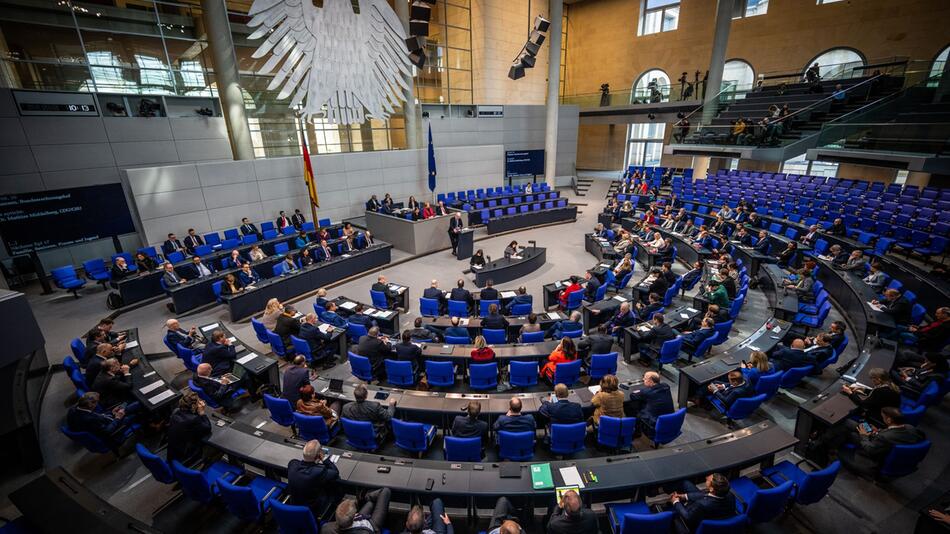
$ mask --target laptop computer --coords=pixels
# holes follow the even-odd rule
[[[339,379],[329,379],[329,391],[338,392],[342,392],[343,385],[345,380]]]

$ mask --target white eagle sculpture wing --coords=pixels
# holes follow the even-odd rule
[[[385,0],[359,0],[359,14],[355,13],[350,0],[325,0],[323,8],[314,7],[311,0],[255,0],[250,10],[248,26],[256,29],[248,39],[265,39],[253,55],[255,59],[271,54],[257,74],[274,76],[267,90],[279,89],[278,100],[291,97],[290,108],[300,107],[305,120],[320,115],[333,124],[364,123],[367,114],[373,118],[386,119],[404,99],[407,86],[403,77],[411,74],[408,56],[404,51],[405,31],[399,19]]]

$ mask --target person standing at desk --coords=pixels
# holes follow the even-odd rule
[[[452,247],[452,253],[456,254],[459,242],[459,237],[464,225],[460,212],[455,212],[454,216],[450,221],[448,232]]]
[[[504,249],[504,257],[507,259],[520,259],[518,252],[519,247],[517,241],[513,241]]]
[[[202,362],[210,365],[212,369],[211,375],[217,377],[232,372],[236,356],[236,352],[230,341],[221,330],[214,330],[211,337],[211,341],[205,348],[202,355]]]
[[[184,244],[186,251],[191,255],[195,254],[196,247],[204,245],[205,243],[202,237],[197,234],[194,228],[189,228],[187,232],[188,235],[185,237]]]
[[[240,230],[243,236],[256,235],[260,240],[261,234],[257,227],[246,217],[241,219],[242,225],[240,226]]]

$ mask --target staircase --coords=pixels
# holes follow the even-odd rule
[[[593,179],[584,177],[577,177],[575,181],[574,188],[574,192],[576,196],[582,197],[586,196],[587,193],[593,183]]]
[[[614,197],[619,189],[621,184],[621,180],[614,180],[610,183],[607,194],[605,198],[609,199]]]

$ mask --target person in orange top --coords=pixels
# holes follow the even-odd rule
[[[582,287],[579,282],[579,278],[573,275],[570,279],[570,284],[564,289],[560,293],[558,297],[560,305],[562,309],[567,309],[568,301],[568,295],[575,291],[581,291]]]
[[[564,337],[561,340],[557,348],[549,355],[548,360],[543,367],[540,372],[541,377],[546,379],[550,382],[553,382],[556,366],[558,364],[571,362],[577,359],[577,350],[572,338]]]
[[[478,335],[474,341],[475,348],[471,352],[471,356],[473,363],[477,363],[479,364],[492,362],[495,358],[495,354],[491,347],[487,346],[485,338],[481,335]]]
[[[431,207],[430,203],[426,202],[422,211],[422,215],[423,219],[431,218],[435,216],[435,210]]]

